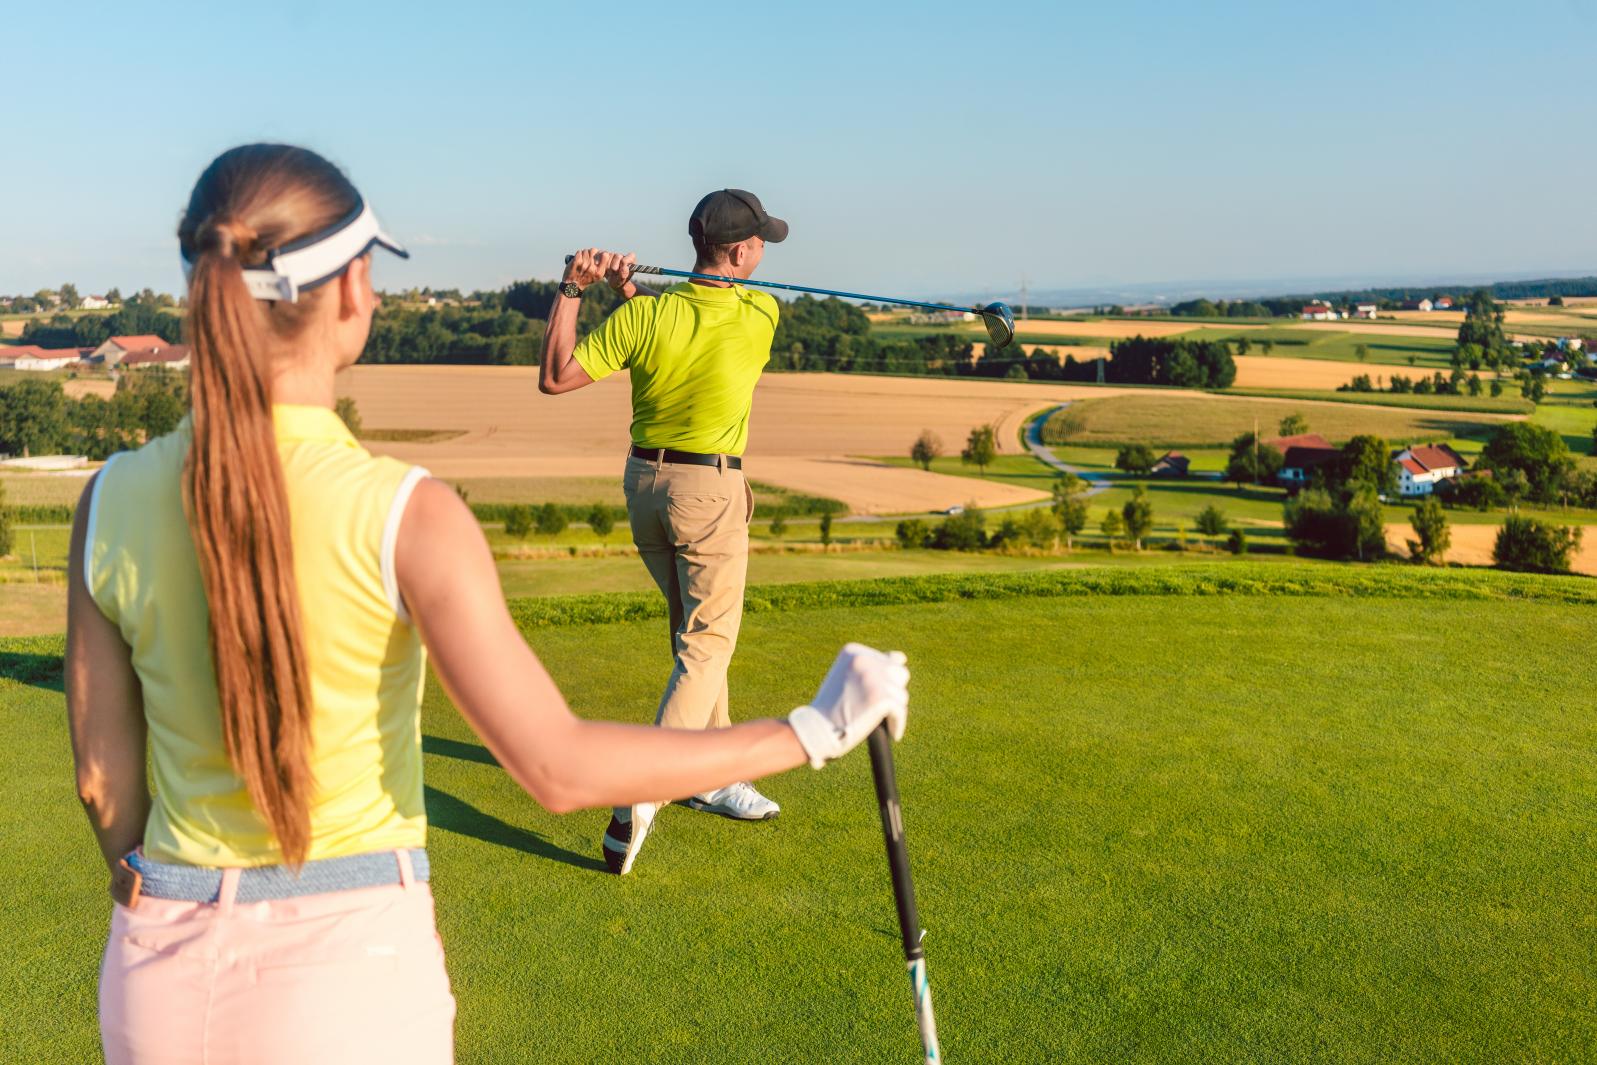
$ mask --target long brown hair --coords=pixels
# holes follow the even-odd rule
[[[268,251],[327,227],[356,208],[360,196],[342,172],[315,153],[291,146],[256,144],[232,149],[213,161],[196,183],[177,233],[184,255],[192,265],[185,328],[191,348],[192,443],[184,475],[184,500],[209,607],[209,635],[227,753],[289,864],[302,864],[310,842],[312,700],[293,563],[290,518],[272,421],[271,355],[302,331],[327,288],[302,294],[297,302],[255,300],[246,286],[242,269],[262,263]]]

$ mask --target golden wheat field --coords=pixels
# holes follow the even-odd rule
[[[796,491],[839,499],[859,513],[899,513],[936,509],[972,501],[988,507],[1038,500],[1037,492],[1011,485],[883,465],[860,456],[906,454],[920,431],[929,429],[942,438],[945,453],[957,455],[972,427],[993,423],[1001,452],[1017,452],[1019,427],[1031,412],[1069,399],[1110,395],[1127,390],[1040,383],[854,375],[774,374],[764,377],[756,393],[746,465],[750,477]],[[438,443],[370,442],[371,450],[425,466],[447,479],[510,477],[619,477],[629,439],[630,394],[625,373],[564,396],[545,396],[536,391],[536,369],[514,367],[356,366],[340,378],[340,394],[354,398],[367,429],[464,429],[463,435]]]

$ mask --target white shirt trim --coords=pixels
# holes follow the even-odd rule
[[[85,587],[90,593],[92,599],[94,586],[92,574],[99,502],[101,491],[111,468],[122,453],[120,452],[110,457],[95,477],[93,488],[90,495],[83,555],[84,577]]]
[[[409,625],[410,619],[399,589],[395,564],[395,553],[399,531],[410,497],[419,483],[430,476],[430,472],[423,467],[415,466],[410,468],[401,482],[391,503],[383,531],[380,552],[381,578],[386,598],[400,620]]]

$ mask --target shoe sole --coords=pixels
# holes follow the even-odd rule
[[[631,830],[624,851],[619,852],[608,846],[602,846],[603,855],[607,866],[613,874],[620,876],[629,874],[643,842],[652,826],[653,817],[649,819],[649,826],[640,834],[636,832],[638,820],[635,814],[628,826]],[[607,827],[606,842],[616,838]],[[616,825],[613,817],[611,826]]]
[[[730,812],[722,808],[706,804],[695,798],[690,798],[684,801],[689,808],[702,812],[718,815],[732,820],[756,822],[774,819],[781,813],[779,809],[760,815],[741,815]]]

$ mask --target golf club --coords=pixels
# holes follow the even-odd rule
[[[962,307],[944,304],[878,296],[812,287],[715,275],[638,264],[633,266],[632,272],[692,279],[707,280],[777,289],[958,313],[972,313],[980,316],[988,332],[994,351],[1002,349],[1012,341],[1014,334],[1014,321],[1012,312],[1007,304],[996,302],[982,306]],[[575,256],[567,256],[565,261],[569,264]]]
[[[911,984],[917,1023],[927,1065],[941,1061],[921,939],[924,934],[920,926],[911,878],[894,766],[891,735],[885,722],[871,732],[868,742],[874,780],[883,826],[906,963]]]

